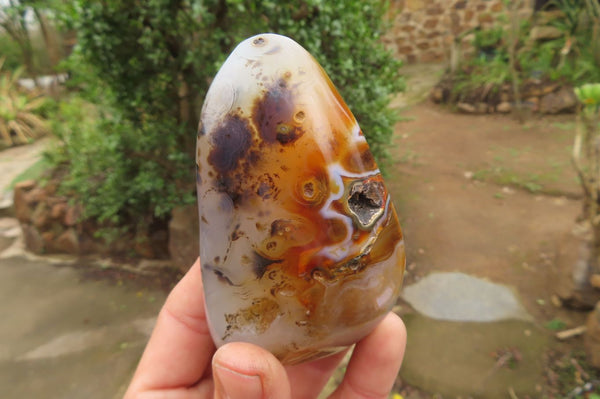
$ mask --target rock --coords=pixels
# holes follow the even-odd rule
[[[458,1],[454,4],[454,8],[458,10],[459,9],[465,9],[467,1],[465,0],[461,0],[463,1]]]
[[[258,345],[270,351],[285,365],[321,357],[333,347],[356,342],[364,337],[396,303],[404,268],[404,244],[399,224],[378,169],[366,147],[359,150],[362,138],[357,138],[358,124],[337,91],[328,83],[329,79],[312,56],[292,39],[274,34],[264,34],[247,39],[236,47],[220,69],[207,93],[200,123],[204,130],[197,140],[199,230],[203,285],[206,293],[206,312],[211,334],[217,347],[229,341],[244,341]],[[272,56],[257,55],[254,60],[261,63],[263,74],[268,82],[281,80],[281,70],[306,70],[306,75],[286,74],[286,85],[295,90],[276,88],[277,95],[265,94],[265,84],[248,65],[247,54],[255,54],[258,43],[278,51]],[[277,143],[283,144],[258,163],[252,159],[267,146]],[[239,122],[258,124],[259,135],[253,139]],[[236,109],[243,118],[235,120],[222,115],[222,108]],[[321,142],[336,142],[335,150],[321,146]],[[360,160],[348,167],[342,160],[350,158]],[[333,219],[352,221],[334,227]],[[214,158],[224,153],[224,167]],[[325,133],[319,127],[323,124],[332,127]],[[318,211],[331,203],[331,212]],[[324,170],[325,174],[315,175],[312,169]],[[330,98],[338,98],[340,104],[333,104]],[[304,158],[313,160],[309,168]],[[221,190],[226,179],[228,190]],[[234,197],[229,187],[236,187]],[[228,95],[223,101],[224,87]]]
[[[173,209],[171,221],[169,223],[169,253],[174,265],[183,270],[187,270],[194,262],[199,254],[199,231],[198,210],[196,205],[190,205]]]
[[[130,254],[135,245],[135,236],[131,233],[127,232],[115,239],[109,240],[105,238],[100,240],[108,246],[108,253],[113,254],[122,255],[126,254]],[[100,249],[103,245],[102,243],[98,243]]]
[[[12,234],[15,234],[13,232],[15,228],[19,228],[19,224],[17,220],[13,218],[5,217],[0,217],[0,234],[4,234],[8,232]]]
[[[496,110],[497,112],[502,113],[510,113],[512,109],[512,104],[511,106],[510,102],[501,102],[501,103],[497,105]]]
[[[494,12],[500,12],[504,10],[504,5],[502,1],[496,1],[490,8],[491,11]]]
[[[413,306],[419,313],[436,320],[489,322],[510,319],[528,320],[531,318],[519,301],[512,290],[508,287],[464,274],[455,272],[453,273],[432,273],[415,284],[405,287],[403,291],[403,298]]]
[[[484,25],[485,24],[490,24],[494,22],[494,20],[493,16],[489,13],[480,13],[477,18],[479,23],[480,24]]]
[[[595,288],[600,289],[600,274],[595,274],[591,276],[590,280],[590,284]]]
[[[64,220],[64,224],[68,226],[75,226],[79,220],[81,216],[81,207],[77,205],[73,206],[69,206],[66,211],[65,214]]]
[[[38,230],[34,226],[27,224],[22,224],[23,237],[26,249],[36,254],[42,254],[45,249],[44,242],[42,237]]]
[[[461,111],[467,113],[474,113],[476,112],[476,108],[472,104],[461,102],[457,104],[457,108]]]
[[[428,51],[421,54],[420,58],[420,62],[426,63],[430,63],[439,62],[443,60],[443,55],[434,51]]]
[[[600,300],[600,291],[592,289],[589,279],[589,275],[590,267],[589,263],[590,255],[590,245],[587,241],[580,239],[572,234],[566,234],[560,241],[556,261],[557,271],[553,282],[555,293],[565,307],[580,310],[588,310],[593,308],[596,302]]]
[[[426,9],[426,14],[429,15],[440,15],[444,13],[444,7],[443,7],[440,5],[434,5],[427,8]]]
[[[160,259],[162,260],[155,259],[149,260],[151,259],[141,259],[136,268],[143,273],[148,274],[156,274],[160,273],[160,270],[165,268],[172,267],[171,260]]]
[[[155,257],[152,244],[146,233],[142,232],[138,232],[134,240],[134,251],[140,256],[144,258],[151,259]]]
[[[50,217],[54,219],[62,220],[64,217],[66,213],[68,206],[65,202],[60,202],[53,205],[50,213]]]
[[[540,10],[535,13],[535,25],[541,26],[550,24],[557,19],[561,19],[565,18],[564,12],[558,9],[553,10],[552,9],[548,10]]]
[[[398,52],[401,54],[408,54],[413,52],[413,47],[409,45],[405,45],[398,48]]]
[[[431,100],[436,103],[441,103],[443,100],[443,90],[441,87],[437,86],[433,88],[430,95]]]
[[[45,202],[41,202],[36,205],[34,210],[31,216],[31,221],[33,225],[39,229],[43,229],[48,224],[49,220],[50,213],[47,205]]]
[[[156,230],[151,233],[150,238],[150,242],[153,247],[154,257],[160,259],[168,259],[169,255],[168,242],[169,234],[167,230]]]
[[[586,350],[588,363],[596,368],[600,368],[600,302],[597,303],[594,311],[589,314],[586,325],[587,329],[584,338],[584,345]]]
[[[79,238],[74,228],[70,228],[65,231],[55,240],[54,245],[55,249],[60,252],[76,255],[80,253],[80,249]]]
[[[46,184],[44,186],[45,192],[46,190],[47,195],[52,196],[54,196],[56,193],[58,189],[59,181],[54,179],[52,180],[51,180]]]
[[[30,206],[34,206],[40,202],[45,202],[48,196],[44,188],[40,187],[35,187],[25,195],[25,200]]]
[[[54,241],[56,237],[55,233],[51,231],[47,231],[40,234],[44,243],[44,246],[47,250],[47,252],[54,252]]]
[[[550,93],[542,97],[540,103],[540,112],[546,114],[554,114],[572,111],[575,107],[577,103],[577,99],[572,89],[567,87],[564,87],[556,92]]]
[[[539,97],[529,97],[524,100],[524,105],[528,106],[531,110],[531,111],[535,112],[539,111]]]
[[[35,186],[36,182],[32,180],[28,180],[16,184],[14,188],[13,204],[14,208],[15,215],[20,222],[25,223],[29,222],[32,210],[26,200],[26,196],[28,192],[32,190]]]
[[[21,190],[27,192],[34,188],[37,184],[35,180],[27,180],[20,182],[16,183],[14,187],[15,191],[17,190]]]
[[[1,252],[8,248],[17,239],[20,234],[21,230],[19,226],[19,222],[13,218],[4,217],[0,217],[0,252]]]
[[[405,9],[408,11],[415,11],[422,10],[425,6],[424,2],[420,0],[406,0],[405,5]]]
[[[536,97],[540,96],[544,94],[549,94],[547,93],[543,93],[543,92],[542,88],[538,85],[533,85],[535,86],[530,86],[526,88],[522,94],[523,98],[532,97]]]
[[[559,38],[563,36],[563,32],[559,29],[555,27],[551,26],[534,26],[530,32],[530,39],[535,41],[542,40],[548,40],[555,39]]]
[[[551,93],[555,91],[559,88],[559,85],[556,83],[547,83],[542,87],[541,92],[543,95]]]
[[[433,18],[426,21],[425,22],[423,26],[427,29],[432,29],[436,27],[438,25],[439,21],[437,18]]]
[[[84,234],[80,237],[79,243],[80,253],[87,254],[92,254],[109,255],[111,251],[110,250],[110,246],[103,239],[93,238],[90,235]]]
[[[13,191],[8,191],[3,194],[0,191],[0,218],[5,217],[15,217],[15,214],[13,202]]]
[[[484,102],[479,102],[475,104],[475,107],[476,113],[483,114],[487,113],[488,111],[488,104]]]
[[[471,21],[474,15],[474,14],[473,10],[468,9],[465,11],[464,18],[464,22],[468,22],[467,23]]]

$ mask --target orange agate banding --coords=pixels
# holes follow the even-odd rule
[[[267,348],[285,362],[292,363],[330,353],[363,337],[392,307],[399,293],[404,267],[404,243],[397,217],[384,181],[356,120],[328,77],[312,56],[289,38],[265,33],[246,40],[235,49],[216,76],[206,97],[199,130],[197,156],[200,223],[200,250],[210,328],[217,345],[233,340],[252,342]]]

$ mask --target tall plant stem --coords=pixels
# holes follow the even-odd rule
[[[522,1],[510,2],[510,8],[511,20],[509,34],[509,61],[512,79],[512,83],[515,105],[515,109],[517,117],[520,123],[524,123],[524,115],[522,106],[519,79],[516,63],[516,50],[518,42],[519,18],[518,10],[521,7]]]

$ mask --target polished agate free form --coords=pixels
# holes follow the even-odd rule
[[[241,42],[227,59],[212,82],[203,106],[197,144],[197,176],[200,225],[200,253],[208,319],[212,336],[217,346],[232,341],[250,342],[264,347],[285,363],[297,363],[334,353],[366,336],[394,305],[400,290],[405,261],[404,241],[390,195],[357,121],[324,71],[311,55],[292,39],[274,34],[261,34]]]

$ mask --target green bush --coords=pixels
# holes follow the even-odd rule
[[[175,141],[177,134],[159,134],[144,138],[141,130],[137,130],[133,124],[107,105],[98,106],[75,96],[61,102],[54,121],[53,129],[60,143],[46,154],[53,164],[65,168],[67,174],[62,180],[61,189],[71,195],[75,195],[77,200],[85,204],[85,216],[94,218],[113,226],[131,223],[134,228],[137,221],[146,219],[144,214],[153,209],[155,216],[162,217],[176,204],[193,202],[193,193],[189,190],[179,190],[175,182],[185,179],[187,167],[174,157],[178,154]],[[162,161],[156,161],[152,155],[153,148],[161,148],[173,154]],[[165,175],[171,176],[172,180],[165,179]],[[161,127],[155,124],[156,129]]]
[[[397,116],[388,107],[392,95],[403,88],[403,81],[398,72],[399,64],[383,47],[379,40],[384,29],[385,4],[380,1],[341,1],[309,0],[298,2],[223,0],[202,1],[186,0],[108,0],[101,2],[72,0],[58,10],[65,25],[77,32],[77,47],[67,66],[83,95],[91,101],[101,101],[103,112],[99,112],[90,122],[83,113],[86,108],[72,103],[62,106],[59,133],[64,143],[54,158],[69,164],[64,186],[76,193],[85,204],[88,216],[121,224],[147,214],[163,217],[177,204],[193,202],[195,138],[201,103],[211,79],[234,46],[246,37],[263,32],[274,32],[290,36],[309,50],[323,65],[357,117],[376,157],[383,162]]]
[[[519,82],[524,83],[531,79],[556,81],[570,84],[574,86],[600,80],[600,15],[600,5],[597,9],[591,6],[594,2],[582,2],[574,0],[553,0],[552,4],[563,12],[550,21],[548,25],[558,29],[563,35],[554,39],[531,41],[530,36],[531,29],[535,26],[535,21],[521,21],[519,28],[515,66]],[[503,84],[511,81],[508,40],[503,39],[508,33],[504,15],[496,25],[486,29],[476,31],[472,43],[476,51],[476,56],[463,62],[462,68],[453,75],[455,98],[467,98],[481,93],[482,86],[493,85],[492,93]]]

